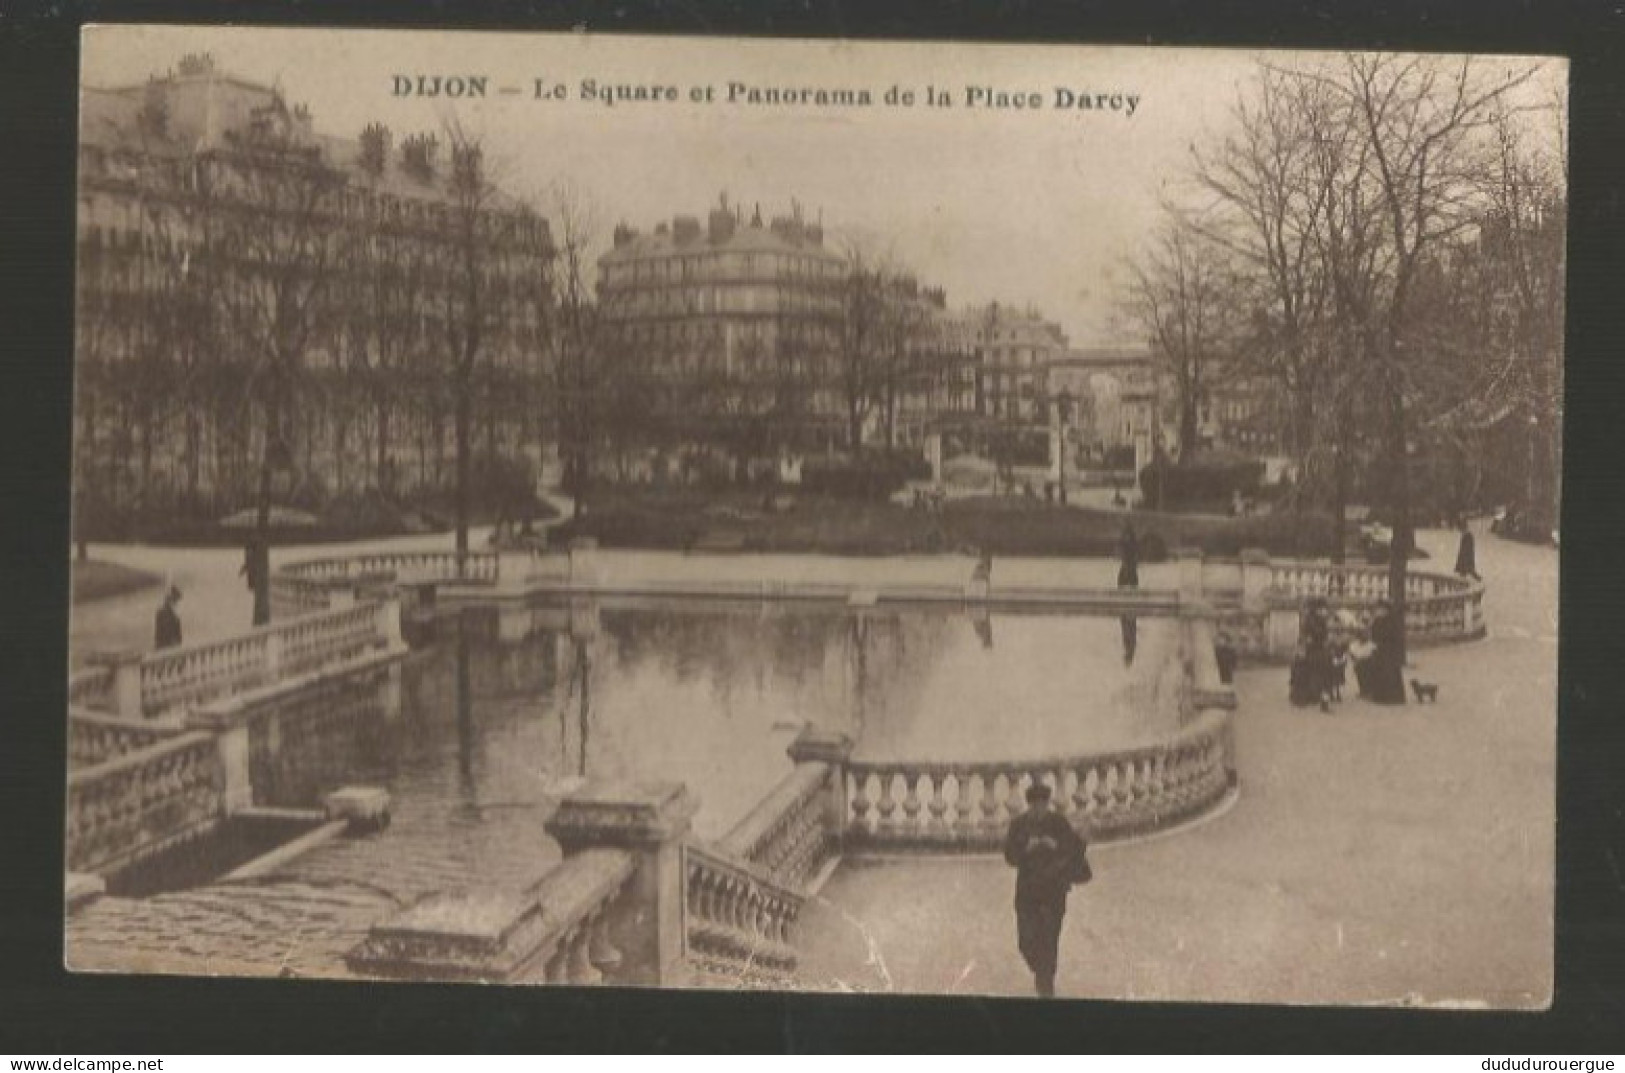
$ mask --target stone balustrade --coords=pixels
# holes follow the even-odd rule
[[[816,874],[835,850],[834,828],[829,822],[827,800],[840,776],[837,768],[829,763],[811,760],[800,763],[720,840],[720,846],[735,858],[756,867],[777,883],[800,889]]]
[[[272,638],[280,627],[266,627],[216,641],[153,652],[140,662],[141,715],[151,716],[223,695],[248,691],[273,681],[276,671],[271,659]]]
[[[113,705],[114,672],[111,666],[105,665],[83,667],[70,676],[68,688],[68,701],[71,708],[93,711],[106,711]]]
[[[130,721],[83,708],[70,707],[68,725],[69,770],[75,770],[95,766],[158,743],[179,733],[178,729],[155,726],[148,723]]]
[[[361,604],[328,613],[301,617],[277,628],[280,644],[280,673],[285,676],[304,674],[328,664],[349,660],[385,645],[386,639],[380,629],[378,604]]]
[[[70,686],[70,702],[133,720],[189,711],[209,702],[292,681],[330,667],[341,666],[366,654],[400,647],[398,604],[391,599],[354,605],[260,627],[227,638],[148,653],[94,653],[91,657],[94,666],[78,674]]]
[[[1200,711],[1189,724],[1161,742],[1087,755],[1017,762],[854,761],[847,766],[849,789],[849,824],[844,835],[849,849],[985,852],[1000,848],[1009,821],[1023,810],[1025,788],[1038,780],[1053,786],[1057,807],[1070,818],[1086,819],[1093,837],[1105,841],[1146,833],[1189,819],[1221,802],[1234,784],[1230,711],[1219,708]]]
[[[501,576],[501,556],[493,552],[469,552],[460,557],[455,551],[427,551],[415,552],[379,553],[309,559],[287,564],[274,572],[270,583],[274,618],[285,619],[343,606],[365,597],[379,595],[398,585],[448,584],[495,585]]]
[[[74,872],[107,872],[144,856],[207,833],[223,818],[223,776],[214,734],[189,731],[97,764],[68,773],[67,831],[67,867]]]
[[[593,849],[571,856],[523,891],[472,891],[432,897],[371,929],[366,939],[345,958],[351,970],[366,976],[417,980],[563,984],[582,986],[619,981],[626,961],[614,941],[615,909],[637,869],[634,854],[618,849]]]
[[[703,971],[721,974],[775,978],[793,971],[798,961],[790,932],[805,902],[802,893],[776,882],[763,871],[731,856],[692,842],[684,849],[684,894],[687,913],[686,936],[690,963]]]

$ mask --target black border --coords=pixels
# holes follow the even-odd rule
[[[323,1051],[681,1050],[846,1051],[854,1050],[1453,1051],[1488,1055],[1625,1051],[1625,704],[1621,703],[1621,478],[1620,404],[1625,398],[1622,148],[1625,144],[1625,19],[1604,2],[1337,0],[1084,0],[1064,7],[1033,2],[772,0],[625,0],[621,3],[381,0],[335,5],[303,0],[251,0],[225,7],[216,0],[0,0],[0,518],[6,554],[0,602],[0,1052],[48,1054]],[[1570,279],[1560,719],[1556,1004],[1543,1014],[929,998],[547,990],[68,975],[60,968],[61,816],[66,615],[73,206],[78,27],[85,22],[220,22],[231,23],[600,31],[689,34],[1411,49],[1562,54],[1573,58]]]

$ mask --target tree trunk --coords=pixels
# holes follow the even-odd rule
[[[250,580],[253,587],[252,625],[259,626],[271,622],[271,613],[268,568],[269,564],[269,528],[272,486],[273,442],[272,422],[268,419],[261,454],[258,483],[255,549],[249,565]]]
[[[458,560],[458,575],[462,575],[463,563],[468,551],[470,460],[472,432],[470,386],[465,379],[458,387],[454,418],[455,430],[455,548]]]
[[[1385,404],[1391,462],[1393,468],[1391,492],[1394,515],[1389,565],[1389,596],[1396,622],[1397,656],[1401,664],[1405,663],[1407,644],[1406,613],[1406,580],[1411,549],[1414,543],[1405,403],[1397,374],[1390,370],[1385,379]]]
[[[1331,549],[1331,563],[1342,565],[1345,561],[1345,532],[1350,480],[1348,423],[1349,417],[1345,404],[1336,416],[1333,465],[1334,469],[1332,513],[1333,529]]]
[[[1194,400],[1189,402],[1182,402],[1180,418],[1180,438],[1178,460],[1182,465],[1194,457],[1197,435],[1197,405]]]
[[[377,486],[381,493],[388,494],[388,444],[389,420],[387,401],[381,397],[376,400],[377,442],[376,467],[376,478]]]

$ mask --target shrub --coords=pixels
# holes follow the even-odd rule
[[[1163,458],[1146,465],[1141,475],[1141,486],[1146,501],[1169,510],[1192,510],[1204,508],[1226,511],[1236,493],[1252,499],[1257,496],[1265,468],[1263,461],[1225,457],[1214,457],[1173,464]]]
[[[909,480],[922,480],[930,477],[930,466],[925,460],[910,452],[885,451],[863,453],[851,458],[830,460],[810,458],[803,464],[801,485],[805,492],[849,499],[884,500],[903,488]]]

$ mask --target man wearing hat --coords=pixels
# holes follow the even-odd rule
[[[171,584],[155,616],[154,627],[154,647],[160,650],[180,646],[182,642],[182,628],[176,605],[182,597],[179,588]]]
[[[1011,821],[1004,847],[1005,860],[1017,870],[1015,901],[1019,950],[1034,976],[1037,993],[1045,997],[1053,996],[1060,933],[1070,887],[1090,879],[1085,841],[1060,813],[1052,808],[1052,788],[1035,780],[1026,791],[1028,809]]]

